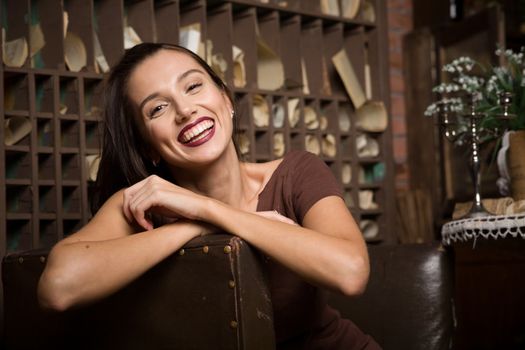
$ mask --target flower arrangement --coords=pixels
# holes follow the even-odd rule
[[[479,125],[480,143],[499,137],[503,129],[514,130],[525,129],[525,46],[518,51],[497,49],[495,53],[503,63],[499,66],[486,67],[468,57],[461,57],[444,66],[443,70],[451,79],[434,87],[432,91],[439,95],[440,99],[427,107],[425,115],[430,116],[441,113],[446,110],[456,115],[456,124],[454,132],[456,136],[455,143],[459,145],[463,144],[468,133],[468,119],[463,117],[470,113],[469,106],[464,100],[469,97],[475,100],[474,111],[481,115]],[[501,100],[502,93],[510,93],[512,97],[512,102],[508,107],[508,113],[516,117],[503,121],[500,117],[504,112],[504,107]]]

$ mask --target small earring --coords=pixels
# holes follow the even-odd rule
[[[231,113],[231,118],[234,118],[235,114],[235,112],[232,108]]]
[[[155,168],[157,168],[159,163],[159,161],[157,160],[152,160],[152,163]]]

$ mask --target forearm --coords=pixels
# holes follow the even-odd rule
[[[164,226],[157,229],[110,240],[100,241],[82,241],[64,244],[58,244],[52,250],[49,256],[46,268],[40,279],[38,292],[41,305],[60,310],[66,309],[71,306],[102,298],[120,289],[171,254],[200,233],[199,226],[188,223],[178,223]]]
[[[311,282],[347,294],[357,294],[361,292],[366,284],[369,272],[368,259],[366,247],[361,240],[349,240],[332,236],[299,226],[268,219],[252,213],[241,211],[219,202],[212,202],[209,207],[208,220],[213,224],[225,230],[242,238],[269,256]]]

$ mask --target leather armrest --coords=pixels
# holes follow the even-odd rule
[[[366,333],[372,335],[377,342],[386,349],[449,349],[453,338],[454,321],[453,308],[453,275],[451,255],[437,243],[426,245],[418,244],[369,246],[371,273],[367,289],[363,295],[353,298],[330,294],[328,303],[341,312],[342,316],[352,320]]]
[[[201,237],[191,241],[180,251],[172,255],[114,295],[95,303],[62,313],[44,312],[38,306],[36,295],[36,285],[45,265],[46,251],[32,251],[6,256],[3,261],[3,275],[5,306],[5,341],[9,349],[63,348],[108,349],[211,349],[275,349],[272,309],[269,292],[256,253],[243,241],[237,237],[222,234]]]

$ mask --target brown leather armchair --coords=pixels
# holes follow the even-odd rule
[[[35,251],[13,254],[4,258],[2,275],[4,286],[5,317],[4,344],[7,349],[65,348],[108,349],[275,349],[273,330],[271,300],[257,252],[239,238],[227,235],[213,235],[194,240],[118,293],[104,300],[63,313],[46,312],[39,309],[36,297],[36,285],[44,267],[47,251]],[[372,273],[367,291],[360,298],[348,298],[333,294],[329,295],[329,302],[371,335],[386,349],[448,349],[452,338],[452,277],[448,255],[436,245],[419,246],[373,246],[369,248]]]

